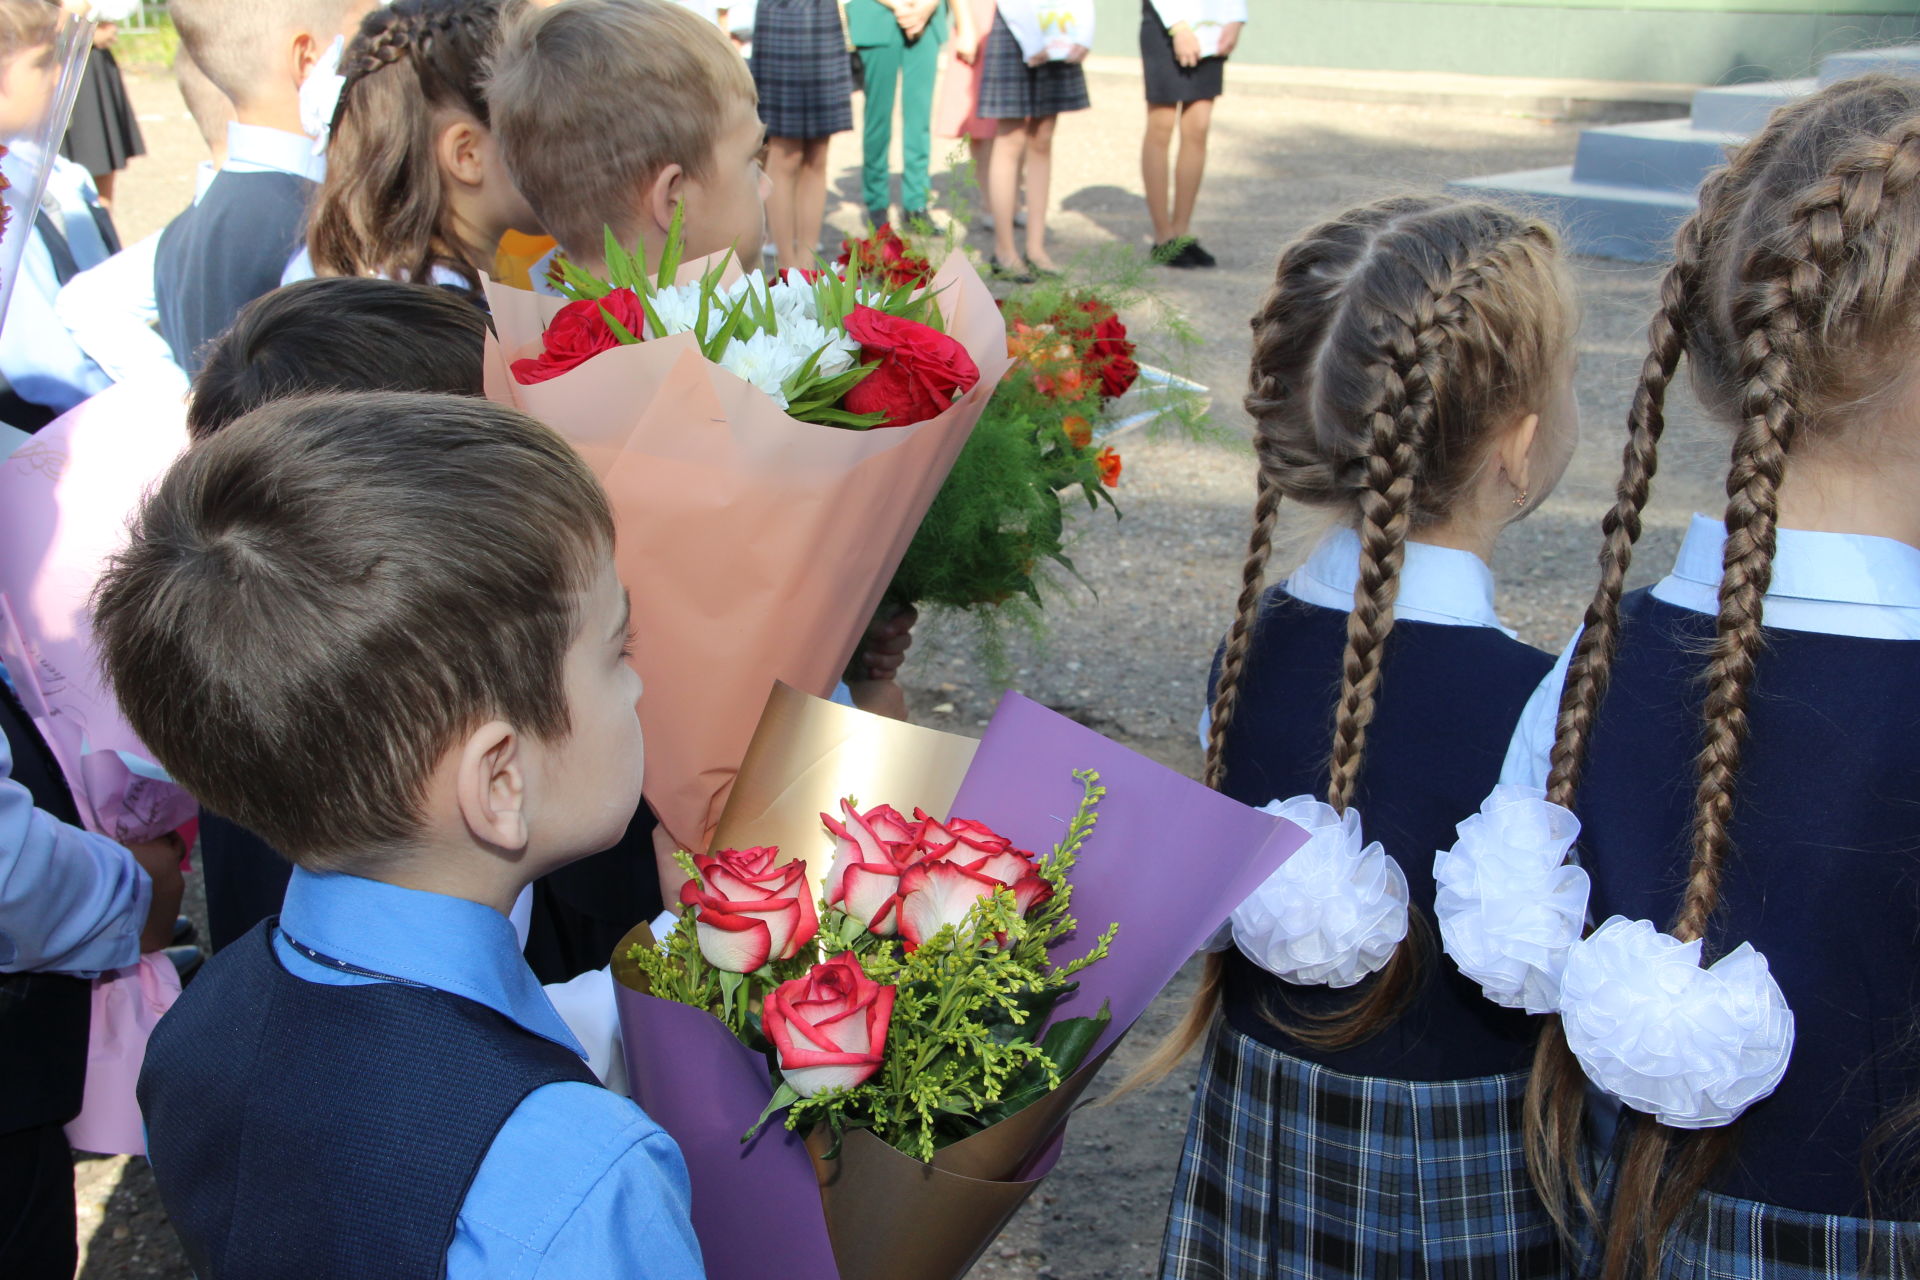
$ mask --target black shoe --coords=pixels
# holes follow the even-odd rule
[[[162,954],[173,964],[184,986],[204,963],[206,956],[197,946],[174,946],[164,949]]]
[[[1150,252],[1150,261],[1157,265],[1178,268],[1185,268],[1197,265],[1188,259],[1188,251],[1195,242],[1189,237],[1182,237],[1154,244]]]
[[[909,228],[924,228],[928,230],[934,229],[929,212],[925,209],[919,210],[905,211],[902,215],[902,223]]]
[[[989,260],[989,275],[991,279],[1020,284],[1032,284],[1036,278],[1031,267],[1027,267],[1017,270],[1004,266],[996,260]]]
[[[882,208],[865,210],[869,227],[874,230],[890,225],[890,210]]]
[[[192,943],[197,935],[196,929],[192,921],[187,916],[177,916],[171,940],[173,944],[180,945]]]
[[[1182,251],[1182,257],[1186,259],[1186,266],[1200,268],[1213,268],[1217,266],[1217,259],[1202,247],[1196,239],[1189,239]]]

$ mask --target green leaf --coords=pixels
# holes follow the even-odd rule
[[[717,980],[723,999],[723,1019],[730,1027],[735,1025],[734,1008],[746,983],[747,975],[726,971],[719,971]]]
[[[1101,1009],[1096,1015],[1061,1020],[1049,1027],[1041,1046],[1063,1077],[1079,1069],[1094,1044],[1104,1032],[1111,1021],[1110,1003],[1103,1001]]]
[[[629,331],[619,320],[614,317],[609,309],[604,304],[598,307],[610,330],[622,345],[633,345],[639,343],[641,339]]]
[[[774,1115],[800,1101],[802,1096],[782,1078],[778,1084],[771,1098],[753,1125],[741,1138],[742,1144],[750,1142]]]
[[[675,204],[659,269],[658,283],[661,288],[673,287],[684,254],[684,228],[685,206],[683,200]]]

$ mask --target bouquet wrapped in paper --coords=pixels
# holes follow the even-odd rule
[[[704,851],[769,690],[777,680],[825,696],[845,668],[909,542],[1008,364],[1004,323],[975,271],[958,255],[924,287],[870,288],[838,273],[787,272],[772,280],[704,262],[683,268],[671,243],[656,272],[609,240],[607,281],[566,269],[571,302],[489,285],[498,339],[489,341],[487,394],[538,417],[573,443],[606,486],[616,518],[618,570],[632,598],[637,667],[646,687],[639,710],[651,745],[646,798],[675,843]]]
[[[695,1223],[709,1274],[718,1280],[775,1275],[803,1280],[958,1280],[1056,1161],[1068,1115],[1119,1038],[1234,906],[1296,849],[1304,835],[1290,823],[1231,801],[1015,694],[1006,698],[980,743],[862,714],[779,688],[768,705],[716,838],[716,854],[690,859],[681,918],[663,941],[638,928],[615,962],[624,1053],[633,1097],[678,1141],[692,1176]],[[738,1232],[738,1211],[750,1204],[757,1231]]]

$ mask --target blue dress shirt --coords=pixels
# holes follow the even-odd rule
[[[632,1102],[602,1088],[572,1082],[547,1085],[530,1093],[502,1126],[468,1190],[447,1255],[447,1280],[475,1277],[605,1277],[692,1280],[704,1275],[690,1217],[690,1188],[683,1159],[671,1138]],[[526,965],[508,917],[475,902],[342,874],[294,870],[274,941],[276,955],[288,972],[307,981],[340,986],[375,981],[310,960],[293,943],[352,966],[449,992],[488,1006],[531,1032],[586,1056]]]
[[[0,735],[0,972],[60,972],[87,976],[136,962],[151,897],[151,882],[128,850],[111,840],[63,823],[36,807],[25,787],[12,780],[12,758],[6,738]]]
[[[1920,549],[1887,537],[1779,528],[1770,584],[1764,599],[1763,624],[1769,628],[1878,639],[1920,640]],[[1503,768],[1502,783],[1545,788],[1562,692],[1579,633],[1578,629],[1527,705],[1513,736]],[[1664,603],[1706,614],[1717,614],[1726,538],[1723,522],[1695,513],[1671,573],[1654,586],[1651,595]]]
[[[79,346],[56,316],[54,304],[61,287],[51,252],[37,226],[25,244],[4,327],[0,327],[0,371],[22,398],[60,414],[110,384],[109,376]],[[43,207],[59,210],[75,265],[82,271],[108,259],[107,247],[92,213],[99,201],[90,176],[80,166],[55,156]],[[31,144],[21,143],[0,161],[0,169],[11,184],[7,201],[9,216],[33,227],[36,211],[20,207],[14,196],[31,190],[30,173],[42,163]]]

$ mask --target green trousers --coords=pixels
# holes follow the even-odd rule
[[[946,34],[944,9],[915,42],[908,44],[889,13],[884,24],[853,23],[853,35],[864,65],[863,145],[863,202],[868,210],[885,210],[890,204],[889,158],[896,85],[904,79],[901,98],[903,164],[901,210],[918,212],[928,209],[930,196],[931,117],[940,50]],[[868,44],[865,38],[889,32],[886,42]],[[857,10],[849,5],[850,20]]]

